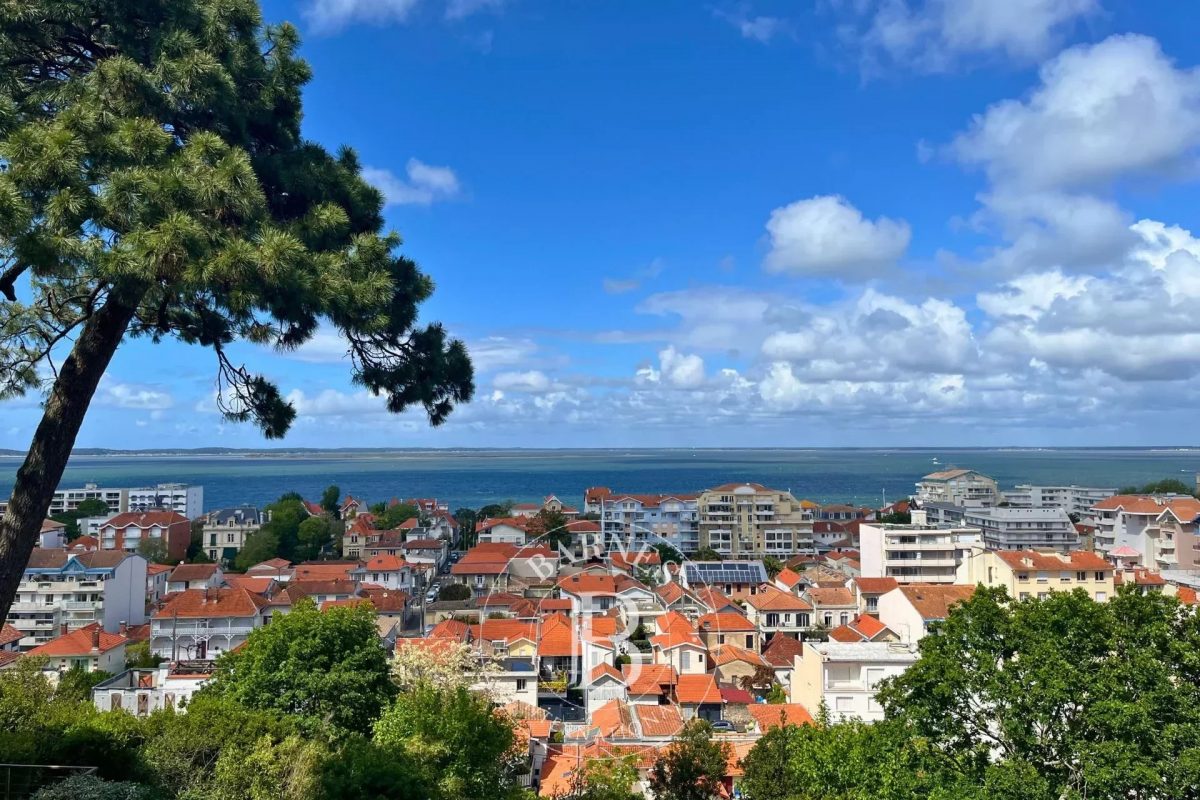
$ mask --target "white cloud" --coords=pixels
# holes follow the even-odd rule
[[[907,249],[911,236],[908,223],[883,217],[873,221],[864,218],[861,212],[840,196],[816,196],[774,210],[766,226],[772,245],[764,263],[770,272],[812,276],[828,276],[850,281],[874,277],[891,268]]]
[[[493,379],[493,385],[500,391],[545,392],[553,388],[554,384],[546,374],[537,370],[519,372],[506,372],[498,373]]]
[[[630,276],[626,278],[607,277],[602,280],[603,290],[608,294],[624,294],[640,288],[645,281],[654,279],[661,275],[665,267],[665,262],[660,258],[655,258],[647,265],[637,270]]]
[[[323,34],[336,32],[353,23],[359,22],[376,25],[405,22],[420,0],[310,0],[301,13],[314,32]]]
[[[943,72],[953,68],[967,55],[1001,55],[1021,63],[1031,62],[1047,54],[1074,22],[1099,10],[1098,0],[883,0],[877,3],[858,3],[853,6],[860,10],[870,9],[866,30],[847,25],[843,30],[855,44],[862,48],[863,66],[868,73],[878,73],[897,65],[923,72]]]
[[[286,400],[294,406],[298,415],[315,417],[369,414],[370,415],[382,415],[387,413],[384,399],[364,390],[352,392],[344,392],[333,389],[326,389],[312,395],[295,388],[286,395]]]
[[[105,375],[102,379],[95,398],[99,404],[127,409],[160,411],[171,408],[174,404],[174,399],[169,392],[148,385],[120,382]]]
[[[504,0],[448,0],[445,13],[446,18],[450,20],[459,20],[485,10],[498,11],[503,7]]]
[[[765,44],[778,36],[790,35],[792,30],[790,25],[784,20],[777,17],[761,15],[750,15],[744,9],[736,12],[714,10],[714,16],[726,22],[738,30],[743,38],[752,39]]]
[[[537,343],[530,338],[496,335],[468,341],[467,348],[477,374],[503,367],[511,367],[522,363],[534,356],[538,349]]]
[[[951,153],[964,164],[983,166],[994,183],[1024,190],[1058,189],[1102,185],[1125,176],[1148,174],[1163,176],[1183,168],[1190,176],[1200,140],[1200,70],[1176,68],[1153,39],[1138,35],[1124,35],[1065,51],[1040,68],[1040,84],[1025,100],[1005,100],[990,107],[951,145]]]
[[[450,167],[428,165],[415,158],[410,158],[406,165],[406,178],[397,177],[391,170],[365,166],[362,170],[363,178],[382,192],[388,205],[429,205],[436,201],[451,199],[457,196],[461,190],[459,179]]]

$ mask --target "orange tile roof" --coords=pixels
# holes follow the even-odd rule
[[[614,698],[592,712],[589,726],[585,731],[592,729],[597,730],[600,736],[611,738],[636,738],[636,732],[633,726],[633,719],[628,705],[618,698]]]
[[[790,568],[786,567],[776,575],[775,580],[782,583],[789,588],[793,588],[798,584],[801,579],[801,575]]]
[[[563,577],[558,581],[557,585],[562,592],[577,595],[614,595],[634,589],[648,589],[643,584],[626,575],[597,574],[584,572]]]
[[[153,616],[157,619],[169,619],[173,617],[196,618],[255,617],[267,602],[259,596],[239,587],[210,589],[191,589],[173,594]]]
[[[349,578],[351,572],[360,568],[360,562],[337,562],[303,563],[295,566],[293,574],[293,580],[345,580]]]
[[[792,725],[810,725],[815,724],[811,714],[802,705],[794,703],[786,704],[751,704],[747,709],[757,722],[761,732],[765,732],[771,728]]]
[[[1080,570],[1113,571],[1113,565],[1097,553],[1086,551],[1073,551],[1064,554],[1040,552],[1033,550],[1021,550],[1017,551],[997,551],[996,555],[1007,565],[1014,570]]]
[[[661,705],[635,704],[631,707],[635,710],[642,735],[646,737],[674,737],[682,728],[684,723],[677,706],[673,705]]]
[[[897,587],[924,620],[928,621],[945,619],[951,607],[970,598],[976,587],[972,585],[941,584],[908,584]]]
[[[564,657],[580,655],[580,648],[571,622],[564,614],[556,613],[548,616],[544,619],[537,634],[538,652],[539,656],[548,657]]]
[[[368,572],[387,572],[400,571],[406,568],[409,564],[402,558],[394,555],[386,554],[382,554],[371,557],[366,563],[365,567]]]
[[[624,681],[622,674],[613,666],[603,661],[602,663],[593,668],[589,677],[589,683],[594,683],[604,676],[608,676],[622,682]]]
[[[29,651],[26,655],[36,657],[83,656],[94,652],[103,653],[126,644],[126,638],[120,635],[104,632],[99,623],[92,623],[83,627],[53,639]]]
[[[794,663],[794,657],[802,654],[803,644],[797,639],[784,634],[776,634],[772,638],[763,652],[764,659],[773,666],[782,667],[792,667]]]
[[[705,586],[700,588],[692,590],[698,600],[711,611],[718,612],[727,607],[740,608],[729,597],[719,590],[709,586]]]
[[[624,664],[622,668],[622,675],[628,686],[630,695],[665,695],[664,687],[677,685],[678,675],[675,669],[668,665],[644,664]]]
[[[676,686],[676,698],[678,703],[692,705],[707,703],[721,703],[720,691],[713,674],[705,673],[701,674],[679,674]]]
[[[168,579],[169,582],[183,582],[204,581],[209,579],[215,575],[219,569],[217,565],[197,563],[191,564],[181,563],[173,569]]]
[[[470,626],[462,621],[453,619],[447,619],[438,623],[432,627],[427,635],[427,638],[436,639],[449,639],[457,641],[466,641],[470,632]]]
[[[851,642],[872,641],[889,630],[886,626],[874,617],[866,615],[860,615],[850,622],[831,631],[829,636],[836,641],[843,642]]]
[[[1127,578],[1132,578],[1132,583],[1138,586],[1162,586],[1166,585],[1166,579],[1159,573],[1143,567],[1135,567],[1121,571],[1117,571],[1114,575],[1114,585],[1119,586],[1124,584]]]
[[[1200,500],[1189,497],[1178,497],[1170,499],[1146,495],[1115,495],[1099,502],[1093,506],[1094,509],[1108,511],[1122,510],[1126,513],[1157,516],[1169,512],[1182,521],[1191,521],[1200,516]]]
[[[807,589],[806,593],[815,606],[826,607],[856,606],[857,602],[852,592],[848,589],[843,587],[829,588],[814,587]]]
[[[147,564],[147,575],[152,576],[167,572],[171,572],[173,568],[168,565],[159,564],[155,563]]]
[[[864,594],[882,594],[898,587],[898,583],[895,578],[889,577],[855,577],[853,580],[859,591]]]
[[[188,519],[178,512],[166,510],[154,510],[141,512],[126,512],[118,514],[104,522],[101,527],[106,528],[110,527],[119,529],[131,527],[146,528],[157,526],[169,526],[180,523],[187,523]]]
[[[701,633],[718,633],[756,631],[756,626],[747,618],[741,614],[729,612],[711,613],[700,616],[697,621],[697,630]]]
[[[800,597],[767,584],[759,587],[758,593],[746,598],[746,602],[760,611],[807,611],[812,610],[812,605]]]
[[[1179,586],[1177,589],[1177,597],[1180,602],[1187,605],[1198,605],[1198,600],[1197,589],[1186,586]]]
[[[472,629],[478,631],[477,638],[490,642],[501,641],[508,643],[520,640],[525,640],[532,643],[538,641],[537,633],[533,622],[510,619],[488,619]]]
[[[268,576],[259,576],[235,574],[226,574],[224,578],[225,583],[232,587],[238,587],[246,589],[257,594],[265,594],[275,582],[275,578]]]
[[[756,665],[770,666],[760,654],[731,644],[723,644],[710,651],[710,655],[715,666],[719,667],[735,661],[739,661]]]
[[[10,624],[5,623],[0,629],[0,648],[3,648],[21,640],[24,635],[20,631]]]
[[[367,586],[363,586],[362,590],[372,603],[378,613],[391,613],[403,611],[407,606],[410,597],[409,593],[402,590],[397,590]]]

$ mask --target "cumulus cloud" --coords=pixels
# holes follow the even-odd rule
[[[1152,38],[1138,35],[1113,36],[1100,43],[1069,48],[1040,68],[1040,84],[1026,99],[1000,101],[981,115],[952,144],[951,153],[964,164],[982,166],[994,183],[1026,189],[1059,189],[1103,184],[1121,177],[1148,173],[1162,176],[1183,166],[1191,173],[1200,139],[1200,70],[1177,68]]]
[[[460,20],[482,11],[498,11],[504,6],[504,0],[447,0],[445,15],[448,20]]]
[[[493,379],[493,384],[498,390],[505,391],[545,392],[551,389],[554,385],[550,378],[543,372],[536,370],[530,370],[521,372],[506,372],[498,373]]]
[[[705,367],[703,359],[695,354],[686,354],[676,350],[672,345],[658,352],[659,365],[657,369],[651,366],[640,368],[637,373],[637,377],[641,383],[664,383],[672,387],[689,389],[701,386],[705,381]]]
[[[363,178],[382,192],[388,205],[429,205],[437,201],[452,199],[460,193],[460,183],[454,171],[449,167],[428,165],[415,158],[410,158],[406,165],[406,178],[399,177],[389,170],[373,167],[364,167],[362,171]]]
[[[1074,22],[1100,10],[1098,0],[883,0],[877,3],[852,3],[854,10],[867,12],[865,25],[850,23],[841,30],[861,49],[864,70],[873,74],[896,65],[922,72],[942,72],[952,69],[968,56],[1002,56],[1025,64],[1049,53]]]
[[[773,210],[766,226],[771,241],[765,264],[770,272],[810,276],[828,276],[850,281],[875,277],[891,268],[907,249],[911,236],[907,222],[881,217],[874,221],[864,218],[861,212],[840,196],[817,196]]]

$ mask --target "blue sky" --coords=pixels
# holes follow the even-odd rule
[[[390,200],[386,218],[439,288],[422,312],[467,341],[477,363],[477,400],[431,431],[417,414],[394,417],[352,385],[339,343],[328,332],[289,357],[245,345],[237,354],[282,385],[301,415],[285,444],[300,446],[553,446],[1092,445],[1190,442],[1200,361],[1200,242],[1193,238],[1200,122],[1199,13],[1187,3],[1122,0],[821,0],[813,2],[588,2],[577,0],[278,0],[263,5],[268,20],[296,22],[315,76],[305,95],[305,135],[328,146],[351,145]],[[208,350],[128,342],[110,368],[79,441],[80,446],[260,446],[255,429],[222,422],[213,405],[213,358]],[[4,446],[23,447],[37,421],[36,397],[0,405]]]

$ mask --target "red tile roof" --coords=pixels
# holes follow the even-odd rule
[[[761,611],[808,611],[812,609],[811,604],[796,595],[781,590],[769,584],[764,584],[759,587],[758,593],[750,596],[745,599],[748,604]]]
[[[24,635],[20,631],[10,624],[5,623],[0,629],[0,648],[6,647],[20,641]]]
[[[103,653],[126,644],[126,638],[120,635],[104,632],[99,623],[92,623],[72,632],[62,635],[28,651],[27,655],[34,657],[82,656],[94,653]]]
[[[589,678],[589,684],[597,682],[600,678],[607,676],[622,682],[624,681],[622,674],[613,666],[603,661],[591,671]]]
[[[371,558],[366,562],[365,567],[368,572],[396,572],[401,571],[407,568],[408,564],[403,558],[389,554],[379,554]]]
[[[1198,605],[1198,597],[1196,589],[1188,586],[1179,586],[1177,589],[1177,597],[1180,602],[1186,605]]]
[[[744,662],[755,665],[770,666],[760,654],[731,644],[726,644],[718,646],[709,653],[714,665],[718,667],[736,661]]]
[[[1161,574],[1143,567],[1136,567],[1122,571],[1117,571],[1114,575],[1114,582],[1115,586],[1121,586],[1130,578],[1132,583],[1138,586],[1165,586],[1166,580]]]
[[[833,630],[829,634],[830,638],[836,641],[849,643],[875,640],[890,629],[873,616],[861,615],[850,622]]]
[[[614,595],[634,589],[647,589],[644,584],[626,575],[597,574],[584,572],[560,578],[557,584],[562,592],[577,595]]]
[[[630,695],[664,695],[666,691],[665,687],[677,685],[678,675],[675,669],[669,665],[649,664],[624,664],[622,668],[622,675],[628,686]]]
[[[901,592],[925,621],[944,620],[953,606],[970,599],[976,587],[972,585],[964,585],[908,584],[899,586],[897,590]]]
[[[634,704],[632,707],[637,716],[638,723],[643,736],[656,738],[665,737],[673,737],[682,729],[684,722],[677,707],[673,705],[662,705]]]
[[[697,621],[697,630],[701,633],[718,633],[756,631],[756,626],[742,614],[728,612],[711,613],[700,616]]]
[[[1176,497],[1171,499],[1146,495],[1115,495],[1099,502],[1092,508],[1109,512],[1119,510],[1132,514],[1157,516],[1169,513],[1181,521],[1191,521],[1200,516],[1200,500],[1190,497]]]
[[[679,674],[676,686],[676,697],[678,703],[692,705],[721,702],[721,696],[714,674],[702,673],[704,674]]]
[[[816,607],[834,607],[857,606],[857,601],[849,589],[843,587],[831,588],[812,587],[806,590],[806,594]]]
[[[855,577],[853,580],[859,591],[863,594],[874,595],[883,594],[898,587],[898,583],[895,578],[889,577]]]
[[[211,589],[191,589],[171,595],[161,608],[152,616],[157,619],[169,619],[173,617],[188,618],[252,617],[258,615],[259,611],[267,602],[262,598],[242,588],[231,587]]]
[[[101,529],[110,527],[121,529],[130,527],[147,528],[155,526],[165,527],[179,523],[188,523],[188,519],[178,512],[166,510],[153,510],[155,511],[131,512],[126,512],[115,515],[101,525]]]
[[[293,580],[346,580],[350,578],[350,573],[357,570],[361,567],[361,563],[356,561],[347,562],[321,562],[296,564],[293,573]]]
[[[213,577],[218,571],[218,566],[214,564],[193,563],[193,564],[181,563],[173,569],[168,579],[169,582],[187,582],[206,581]]]
[[[815,724],[811,715],[802,705],[794,703],[786,704],[753,704],[749,706],[748,710],[758,724],[760,732],[765,732],[771,728],[792,725],[808,725]]]
[[[1018,551],[999,551],[995,554],[1007,565],[1014,570],[1058,570],[1113,571],[1113,565],[1096,553],[1088,551],[1073,551],[1063,554],[1042,552],[1031,550],[1022,550]]]
[[[794,588],[801,579],[801,575],[790,568],[786,567],[776,575],[775,580],[780,582],[789,588]]]
[[[792,667],[794,663],[794,657],[803,653],[803,644],[796,638],[783,634],[775,634],[762,653],[764,658],[771,666],[782,667]]]

